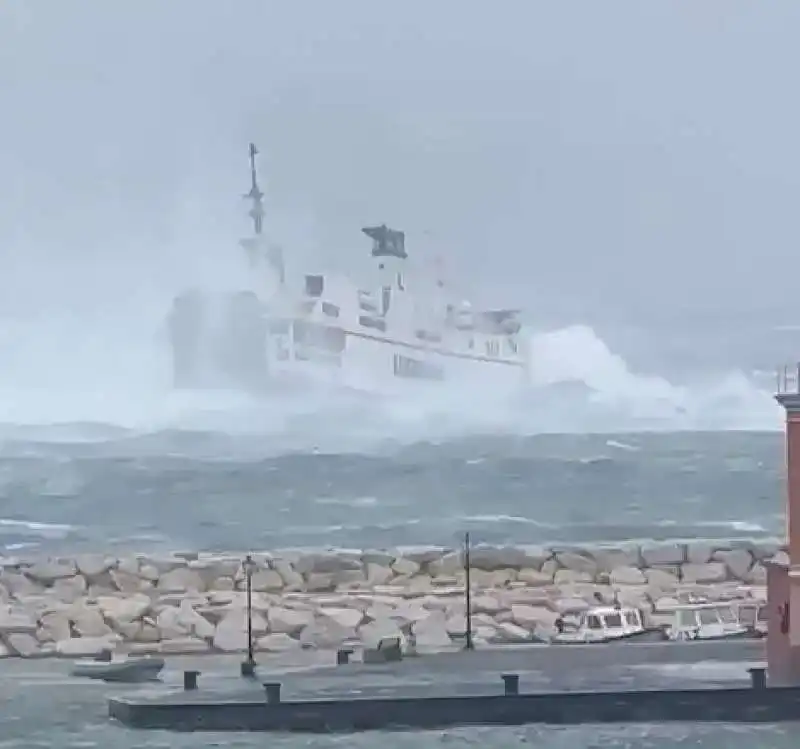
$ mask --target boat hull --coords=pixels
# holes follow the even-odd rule
[[[109,682],[128,683],[138,683],[154,681],[158,680],[165,663],[163,659],[157,658],[138,658],[122,661],[98,661],[94,660],[76,661],[70,670],[70,675]]]
[[[605,645],[618,644],[641,643],[662,642],[668,639],[662,628],[648,629],[642,631],[629,633],[601,639],[592,640],[572,639],[555,637],[550,643],[554,645]]]

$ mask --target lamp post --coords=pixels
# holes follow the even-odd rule
[[[243,561],[242,565],[245,576],[246,592],[247,639],[247,659],[241,663],[241,675],[247,677],[255,677],[255,662],[253,648],[252,619],[252,575],[256,564],[249,553]]]

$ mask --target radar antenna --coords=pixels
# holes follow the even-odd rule
[[[249,214],[253,221],[255,235],[262,235],[264,212],[262,200],[264,195],[260,190],[258,185],[255,158],[258,153],[258,151],[254,143],[250,143],[249,148],[251,175],[251,189],[244,197],[252,200],[252,207]]]

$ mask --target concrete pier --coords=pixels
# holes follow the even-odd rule
[[[800,712],[800,688],[768,688],[761,680],[765,647],[759,641],[718,641],[686,643],[655,643],[620,646],[587,646],[508,648],[435,655],[382,664],[351,663],[276,677],[265,672],[253,680],[226,689],[200,676],[196,689],[151,691],[109,699],[109,715],[128,727],[183,731],[354,731],[397,727],[436,728],[457,725],[516,725],[539,722],[562,723],[696,720],[771,722],[796,719]]]

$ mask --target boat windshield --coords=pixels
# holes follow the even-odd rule
[[[726,624],[731,624],[736,623],[736,617],[734,613],[730,607],[727,606],[723,607],[718,607],[717,612],[721,621]]]
[[[753,625],[755,622],[757,613],[755,607],[749,606],[740,606],[738,612],[738,617],[740,622],[746,625]]]
[[[625,621],[628,626],[639,626],[640,624],[639,618],[637,613],[633,611],[629,611],[625,613]]]
[[[621,614],[615,613],[605,615],[604,619],[607,628],[617,628],[622,627],[622,619]]]
[[[588,629],[597,630],[602,629],[602,624],[598,616],[594,615],[588,615],[586,621],[586,625]]]
[[[757,621],[762,622],[768,622],[769,620],[768,610],[766,606],[763,606],[758,609]]]
[[[706,625],[719,624],[721,620],[719,610],[714,608],[707,608],[703,609],[699,609],[698,612],[699,621],[701,625]]]

